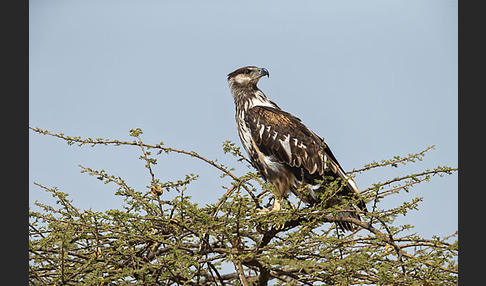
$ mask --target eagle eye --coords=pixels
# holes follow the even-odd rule
[[[251,72],[251,70],[247,69],[244,71],[244,74],[250,74]]]

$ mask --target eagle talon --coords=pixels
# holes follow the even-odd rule
[[[279,200],[275,199],[273,205],[271,207],[265,208],[260,209],[259,212],[261,214],[269,213],[270,212],[277,211],[281,210],[281,204]]]
[[[271,210],[272,212],[272,208],[263,208],[259,210],[258,213],[261,214],[266,214],[270,212]]]

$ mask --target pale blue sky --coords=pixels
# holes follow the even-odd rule
[[[354,178],[361,190],[375,182],[441,165],[457,167],[457,96],[458,78],[457,1],[434,0],[376,1],[92,1],[30,0],[29,71],[29,125],[75,136],[129,140],[128,130],[138,127],[143,129],[145,143],[163,142],[168,146],[195,151],[209,158],[237,168],[237,175],[249,170],[223,153],[221,147],[223,140],[230,140],[240,145],[234,120],[234,105],[225,76],[240,66],[253,65],[267,68],[272,76],[261,80],[259,87],[282,108],[301,118],[306,125],[325,139],[344,168],[350,170],[371,162],[420,151],[431,145],[437,145],[423,161],[410,166],[368,172]],[[33,181],[68,193],[78,207],[99,210],[119,207],[122,201],[114,196],[115,186],[107,185],[80,172],[79,164],[123,177],[130,186],[143,190],[150,181],[137,148],[119,147],[70,147],[62,140],[31,133],[29,155],[30,201],[53,202]],[[417,225],[415,230],[428,236],[433,234],[448,235],[457,229],[457,173],[412,188],[410,194],[384,201],[382,207],[396,206],[403,197],[424,197],[419,210],[399,221]],[[187,173],[199,174],[200,178],[187,192],[200,204],[216,201],[224,191],[220,186],[229,182],[219,179],[219,172],[196,160],[177,155],[162,155],[154,171],[161,180],[182,178]]]

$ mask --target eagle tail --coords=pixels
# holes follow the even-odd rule
[[[348,218],[348,217],[356,219],[361,221],[361,219],[358,213],[354,210],[351,210],[347,211],[342,211],[337,214],[337,217],[340,218]],[[343,221],[339,221],[335,224],[339,225],[337,226],[344,231],[353,231],[357,229],[357,226],[352,223]]]
[[[350,195],[356,198],[355,204],[358,208],[356,209],[354,206],[348,205],[346,206],[346,210],[338,213],[337,217],[348,217],[356,219],[361,221],[361,218],[358,212],[357,209],[367,212],[367,208],[364,202],[359,196],[360,192],[354,180],[347,175],[341,170],[339,170],[338,174],[342,179],[346,181],[345,188],[348,196]],[[356,225],[352,223],[348,222],[337,222],[337,225],[343,230],[352,231],[357,229]]]
[[[346,188],[348,193],[349,194],[353,194],[357,199],[356,204],[359,209],[366,212],[368,211],[366,205],[363,200],[359,197],[360,192],[356,184],[352,178],[350,178],[346,175],[345,174],[347,182]]]

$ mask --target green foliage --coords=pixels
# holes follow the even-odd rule
[[[422,198],[415,198],[391,209],[381,209],[380,200],[395,193],[407,192],[416,184],[428,181],[432,176],[450,174],[458,169],[443,167],[378,182],[362,192],[362,196],[371,208],[369,213],[362,213],[363,220],[336,216],[340,208],[326,209],[318,205],[311,208],[299,205],[287,204],[283,210],[266,212],[262,208],[264,198],[271,194],[272,187],[262,181],[258,174],[250,172],[242,176],[233,175],[232,169],[193,152],[166,147],[161,143],[154,145],[144,143],[140,137],[143,133],[140,128],[130,130],[130,135],[138,140],[132,142],[116,140],[71,137],[31,127],[34,132],[63,139],[70,145],[126,145],[141,149],[140,159],[146,162],[145,167],[152,177],[145,190],[137,190],[131,187],[121,178],[104,171],[81,166],[82,171],[116,188],[114,194],[125,199],[124,209],[114,209],[103,212],[78,209],[67,195],[56,188],[35,184],[56,197],[56,205],[52,206],[37,202],[30,212],[29,268],[30,282],[34,285],[265,285],[271,281],[276,285],[457,285],[457,267],[458,244],[455,236],[424,238],[416,234],[407,234],[412,224],[396,225],[394,219],[417,208]],[[186,191],[198,176],[190,173],[183,179],[163,182],[153,173],[152,166],[158,162],[152,155],[151,149],[157,150],[155,157],[167,153],[177,153],[201,160],[220,171],[223,177],[231,177],[231,182],[222,188],[226,191],[216,202],[202,206],[195,203]],[[372,163],[352,173],[358,173],[379,167],[391,166],[395,167],[420,160],[431,147],[421,152]],[[247,161],[235,144],[227,141],[223,144],[223,151],[234,156],[237,161]],[[335,222],[346,221],[358,226],[357,231],[344,233],[335,227]],[[167,190],[178,193],[173,199],[164,198]],[[333,192],[338,186],[329,186],[329,195]]]

